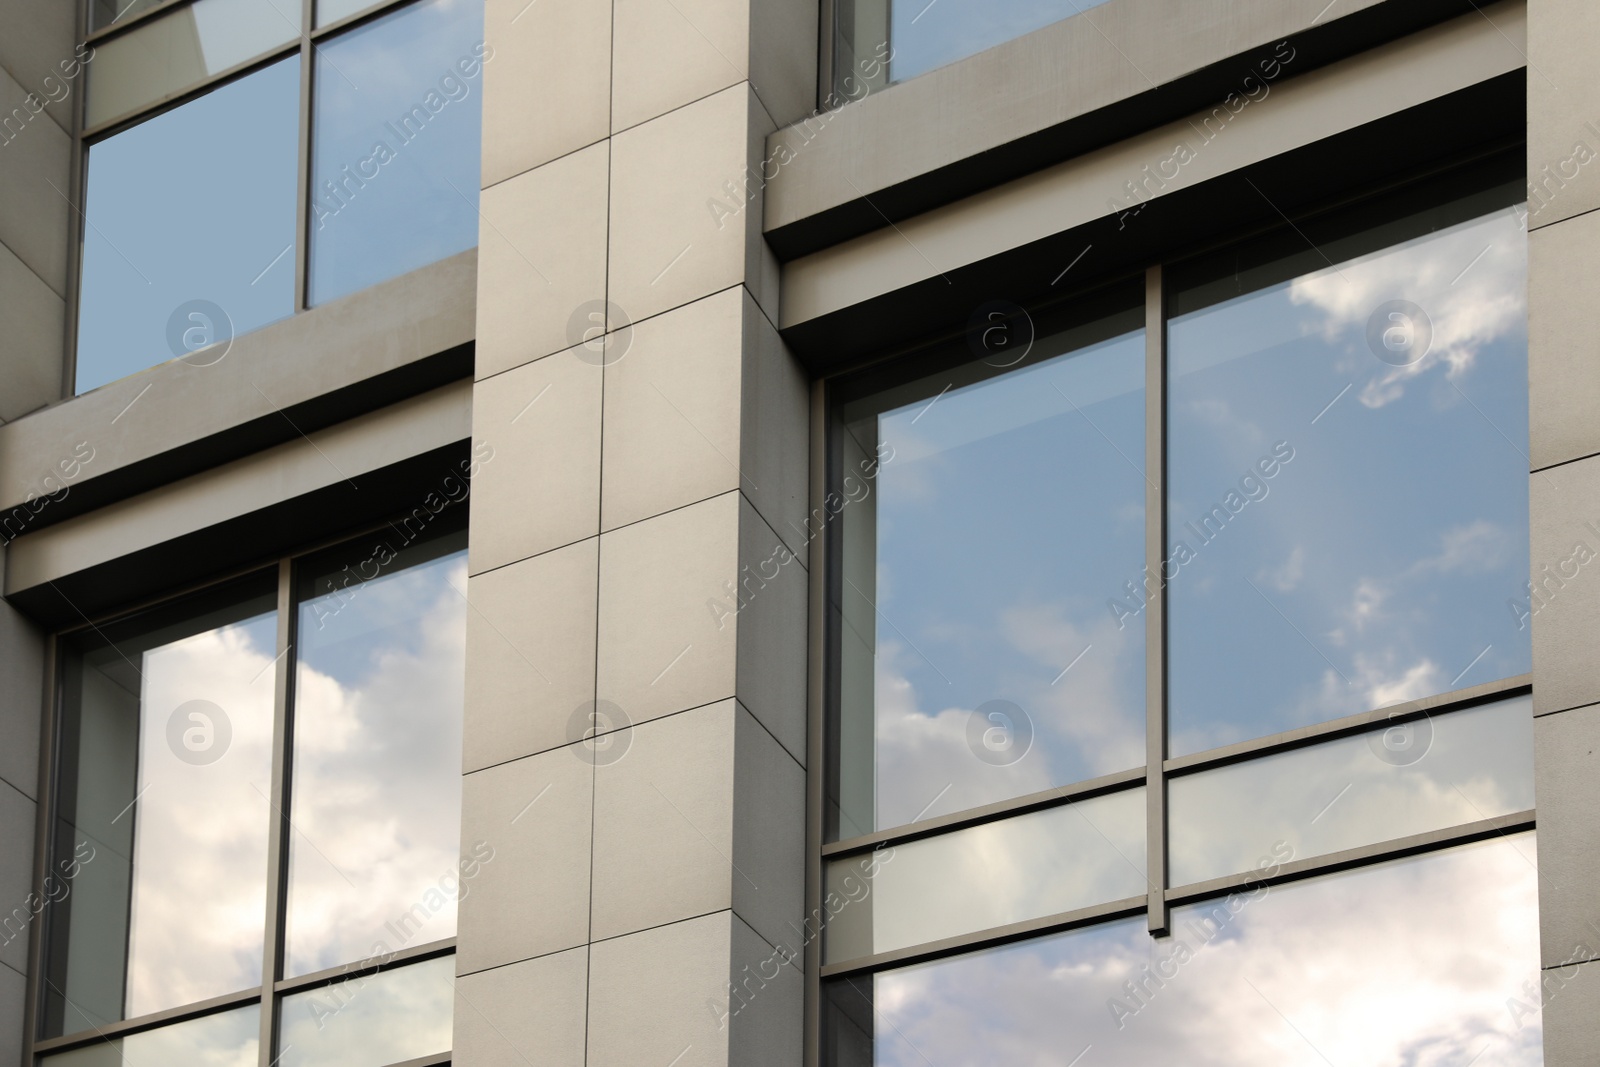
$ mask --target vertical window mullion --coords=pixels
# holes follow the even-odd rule
[[[297,180],[297,203],[294,312],[307,308],[308,280],[310,248],[309,230],[312,164],[311,157],[311,135],[314,51],[311,32],[314,22],[314,0],[302,0],[302,13],[300,103],[300,119]]]
[[[291,707],[294,672],[295,611],[292,562],[286,558],[279,563],[278,583],[276,660],[274,682],[274,716],[268,862],[267,908],[261,991],[259,1066],[268,1067],[275,1061],[276,1009],[275,984],[281,974],[288,859],[288,820],[291,737]]]
[[[1167,828],[1165,759],[1167,750],[1165,583],[1163,570],[1166,501],[1165,482],[1166,457],[1165,428],[1166,340],[1162,270],[1159,264],[1146,270],[1145,328],[1146,354],[1145,382],[1146,412],[1146,566],[1143,592],[1146,598],[1146,761],[1148,928],[1153,937],[1169,933],[1169,911],[1164,897],[1167,886]]]

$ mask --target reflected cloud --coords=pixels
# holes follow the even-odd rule
[[[1084,1062],[1116,1067],[1172,1062],[1177,1049],[1187,1067],[1465,1067],[1475,1061],[1505,1067],[1537,1067],[1543,1057],[1537,1015],[1515,1021],[1505,1005],[1539,974],[1536,876],[1530,836],[1481,844],[1272,889],[1264,894],[1174,909],[1174,938],[1158,941],[1145,934],[1143,920],[1112,924],[883,974],[874,980],[875,1063],[889,1067],[1061,1066],[1092,1047]]]
[[[290,975],[307,973],[455,935],[460,793],[460,747],[464,683],[465,601],[451,584],[465,584],[466,559],[460,553],[376,578],[350,590],[337,612],[329,611],[330,596],[302,605],[302,647],[297,680],[293,807],[286,965]]]

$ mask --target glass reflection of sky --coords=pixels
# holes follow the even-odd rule
[[[235,336],[289,315],[293,312],[299,59],[292,56],[96,144],[89,150],[75,391],[81,393],[177,356],[168,339],[169,318],[187,301],[207,300],[224,309]]]
[[[258,1003],[245,1007],[114,1039],[102,1039],[81,1048],[40,1059],[41,1067],[256,1067],[258,1061],[260,1010]]]
[[[1105,3],[1106,0],[905,0],[892,0],[890,31],[892,47],[891,78],[900,82]],[[858,49],[858,54],[871,55],[872,47]]]
[[[301,603],[299,614],[298,676],[296,682],[289,901],[286,937],[286,974],[302,974],[455,935],[465,628],[465,552],[457,552]]]
[[[1122,627],[1106,607],[1107,596],[1142,573],[1144,526],[1143,334],[1132,334],[910,405],[878,416],[879,441],[894,452],[880,468],[874,491],[877,529],[875,705],[877,827],[888,827],[1138,765],[1144,760],[1144,642],[1143,621]],[[985,763],[967,745],[969,718],[981,704],[998,699],[1017,703],[1033,723],[1032,749],[1009,767]],[[870,831],[846,814],[840,836]],[[846,586],[845,598],[864,595]]]
[[[1520,630],[1506,601],[1521,594],[1529,569],[1527,490],[1526,237],[1510,209],[1176,318],[1170,326],[1168,539],[1195,551],[1170,584],[1170,706],[1173,752],[1183,754],[1526,672],[1532,668],[1529,630]],[[1402,369],[1379,361],[1367,345],[1368,319],[1382,303],[1411,300],[1432,318],[1432,347],[1420,362]],[[1245,505],[1208,541],[1190,528],[1280,441],[1294,450],[1262,499]]]
[[[403,966],[283,998],[278,1063],[285,1067],[382,1067],[450,1050],[452,1038],[455,957],[447,956]]]
[[[322,303],[477,246],[480,166],[483,0],[424,0],[322,44],[317,48],[311,228],[310,302]],[[465,75],[458,65],[464,60],[475,74]]]
[[[134,856],[129,915],[126,1017],[134,1017],[258,985],[261,977],[271,780],[276,613],[270,613],[147,650],[141,660],[139,799],[135,807]],[[225,753],[213,763],[195,765],[178,758],[168,743],[168,718],[190,700],[209,700],[226,714],[231,735]]]
[[[1532,698],[1523,696],[1398,726],[1386,726],[1367,733],[1174,779],[1169,784],[1169,854],[1172,885],[1181,885],[1252,869],[1281,840],[1302,859],[1534,808]]]
[[[859,979],[872,984],[876,1010],[874,1062],[885,1067],[973,1067],[1069,1064],[1091,1047],[1081,1063],[1112,1067],[1181,1062],[1186,1067],[1465,1067],[1474,1062],[1502,1067],[1535,1067],[1542,1062],[1540,1018],[1536,999],[1520,1017],[1507,1009],[1539,975],[1537,879],[1531,833],[1273,889],[1258,898],[1211,902],[1174,909],[1172,939],[1153,940],[1139,918]],[[1129,981],[1148,991],[1135,998]]]
[[[852,902],[828,924],[825,944],[828,963],[865,956],[1135,896],[1146,892],[1145,791],[1139,788],[1083,800],[837,861],[829,866],[828,890]]]

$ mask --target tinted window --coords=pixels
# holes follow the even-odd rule
[[[322,303],[465,250],[477,245],[482,68],[485,56],[482,0],[424,0],[318,45],[315,74],[310,303]]]
[[[177,356],[204,365],[223,357],[224,343],[231,337],[293,313],[294,300],[299,60],[294,56],[238,80],[94,145],[89,151],[77,350],[76,391],[81,393]]]

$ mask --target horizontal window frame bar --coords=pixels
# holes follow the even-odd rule
[[[292,564],[349,542],[353,542],[383,530],[395,530],[393,520],[383,520],[328,538],[320,539],[292,552],[275,554],[258,562],[211,577],[85,619],[81,622],[54,630],[53,635],[58,638],[68,637],[118,622],[136,615],[250,576],[276,570],[285,560]],[[460,505],[454,504],[439,514],[447,514]]]
[[[1536,829],[1536,808],[1522,811],[1312,857],[1283,864],[1277,874],[1268,877],[1261,870],[1232,874],[1166,890],[1166,900],[1169,906],[1190,904],[1229,894],[1245,888],[1269,887],[1442,850],[1499,836],[1506,837]]]
[[[1531,693],[1532,675],[1524,674],[1361,713],[1164,761],[1163,770],[1168,778],[1180,777],[1358,734],[1385,723],[1400,724],[1436,714],[1448,714],[1501,699]],[[948,833],[1097,796],[1108,795],[1146,783],[1146,771],[1141,766],[902,826],[825,844],[820,851],[825,862]]]
[[[122,35],[143,24],[154,21],[165,14],[186,6],[190,6],[198,0],[163,0],[165,1],[129,17],[126,21],[118,19],[107,25],[86,34],[83,39],[83,43],[93,46]]]
[[[243,990],[109,1024],[94,1029],[34,1041],[34,1052],[41,1055],[69,1050],[223,1012],[262,1002],[262,988]],[[300,991],[337,984],[340,980],[358,978],[410,964],[455,954],[457,938],[452,937],[398,951],[385,960],[376,957],[273,983],[273,995],[279,998]],[[429,1064],[450,1062],[446,1053],[442,1059],[432,1056],[406,1063]]]
[[[1443,850],[1453,847],[1536,830],[1536,808],[1288,863],[1269,878],[1259,871],[1246,872],[1169,889],[1164,894],[1166,905],[1175,907],[1223,897],[1242,889],[1282,885]],[[1147,894],[896,950],[821,966],[822,980],[864,974],[926,962],[1134,916],[1147,912]]]
[[[930,837],[1118,792],[1145,785],[1147,770],[1141,766],[949,814],[824,845],[821,850],[824,861],[844,858],[888,846],[895,846]]]
[[[314,988],[335,985],[341,981],[364,977],[412,964],[454,954],[456,950],[457,937],[452,937],[396,951],[386,957],[371,957],[300,976],[277,980],[273,986],[274,995],[280,997]]]
[[[221,83],[246,75],[273,62],[301,51],[303,41],[309,39],[313,53],[325,40],[415,3],[419,0],[385,0],[383,2],[308,32],[303,26],[295,38],[200,81],[82,130],[81,138],[87,146],[218,87]],[[135,20],[99,31],[85,39],[85,44],[98,45],[164,13],[198,2],[198,0],[173,0],[137,16]]]
[[[437,1053],[411,1059],[390,1065],[390,1067],[445,1067],[452,1062],[453,1050],[449,1052]]]
[[[322,26],[312,29],[307,33],[314,48],[322,41],[331,36],[335,36],[348,29],[352,29],[361,24],[375,20],[397,9],[416,3],[420,0],[384,0],[382,2],[358,11]]]
[[[822,980],[850,976],[927,962],[975,950],[994,947],[1077,928],[1141,915],[1147,911],[1149,893],[1142,892],[1134,896],[966,934],[957,935],[936,941],[823,965],[819,974]]]
[[[101,1027],[56,1037],[35,1039],[32,1048],[33,1052],[40,1055],[58,1052],[124,1037],[176,1023],[184,1022],[233,1009],[261,1003],[261,986],[221,995],[209,999],[107,1024]]]
[[[201,96],[227,82],[244,77],[292,55],[298,55],[300,51],[300,39],[296,38],[188,86],[96,124],[83,129],[80,135],[83,145],[91,147],[96,143]]]
[[[1188,755],[1166,760],[1162,768],[1169,777],[1178,777],[1320,743],[1365,732],[1375,726],[1387,723],[1400,724],[1436,714],[1447,714],[1509,697],[1531,693],[1532,674],[1523,674],[1437,695],[1417,699]]]

